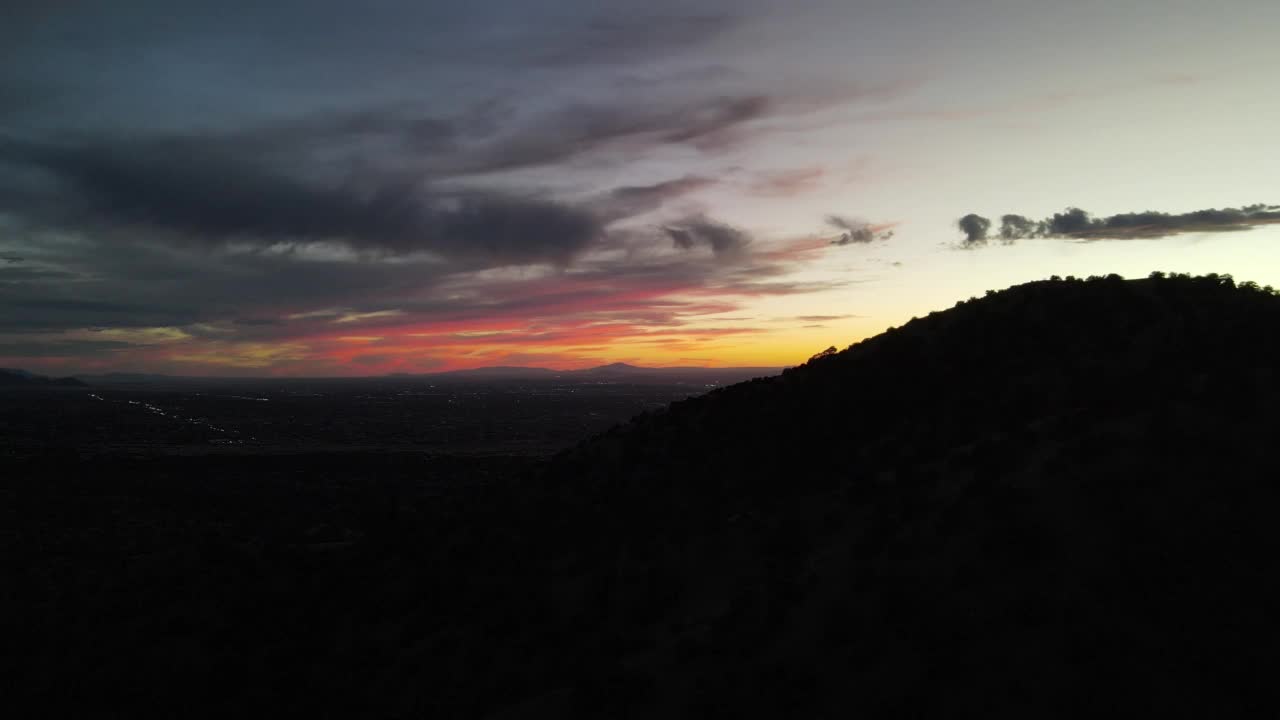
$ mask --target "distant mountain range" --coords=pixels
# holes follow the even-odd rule
[[[710,368],[706,367],[643,367],[622,363],[613,363],[579,370],[558,370],[536,367],[490,367],[452,371],[421,376],[446,379],[489,380],[529,380],[558,378],[573,381],[631,381],[635,382],[652,381],[678,381],[713,382],[717,384],[728,384],[757,377],[778,375],[784,368],[754,367]]]
[[[83,387],[87,384],[73,377],[52,378],[32,373],[19,369],[0,368],[0,387],[25,387],[58,386]]]
[[[333,378],[338,380],[347,379],[354,381],[384,378],[405,378],[447,381],[472,381],[479,382],[557,380],[577,382],[693,383],[722,385],[782,373],[783,367],[643,367],[622,363],[613,363],[579,370],[559,370],[541,367],[499,366],[420,374],[398,373],[388,375],[352,378]],[[79,375],[80,380],[93,385],[209,382],[279,381],[279,378],[209,377],[117,372],[113,373]],[[20,370],[3,371],[24,376],[37,377]]]

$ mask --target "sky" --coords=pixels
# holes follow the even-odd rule
[[[1273,0],[945,1],[583,0],[369,1],[9,0],[0,5],[0,365],[47,373],[150,372],[189,375],[323,376],[419,373],[501,364],[576,368],[619,361],[652,366],[788,366],[992,289],[1055,275],[1215,272],[1280,286],[1280,95],[1272,90],[1280,63],[1280,4]]]

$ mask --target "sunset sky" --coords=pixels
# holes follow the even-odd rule
[[[645,365],[788,366],[974,295],[1052,274],[1145,276],[1152,270],[1231,273],[1239,280],[1280,283],[1280,96],[1274,88],[1280,63],[1280,2],[1152,0],[740,1],[432,0],[306,1],[69,0],[7,3],[0,12],[0,365],[54,374],[119,371],[203,375],[369,375],[502,365],[574,368],[619,361]],[[1103,220],[1079,232],[1064,219],[1006,243],[999,235],[1002,214],[1048,219],[1072,206]],[[962,231],[957,221],[971,212],[993,220],[987,237]],[[1169,213],[1157,226],[1106,217],[1144,211]],[[1187,214],[1210,208],[1246,208],[1227,216]]]

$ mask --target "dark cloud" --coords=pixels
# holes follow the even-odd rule
[[[292,313],[339,307],[365,312],[387,308],[390,298],[401,299],[429,290],[450,273],[459,271],[458,264],[427,261],[360,261],[275,252],[234,250],[219,246],[165,244],[143,233],[112,235],[96,234],[68,242],[58,241],[58,233],[34,234],[16,246],[42,267],[56,268],[63,276],[0,283],[0,331],[46,332],[84,328],[178,327],[247,318],[259,321],[231,326],[240,336],[267,337],[278,335],[281,329],[265,323]]]
[[[505,102],[494,100],[475,104],[448,115],[441,115],[405,105],[370,107],[347,111],[312,112],[299,116],[225,133],[185,137],[191,145],[202,144],[243,154],[249,153],[293,162],[300,158],[335,153],[341,159],[346,152],[358,156],[393,154],[419,159],[448,156],[461,150],[464,143],[482,140],[496,133],[512,112]]]
[[[669,115],[670,120],[681,122],[670,122],[668,127],[660,131],[660,139],[667,143],[689,143],[706,148],[726,144],[728,131],[747,122],[763,117],[773,108],[773,101],[763,94],[737,97],[722,97],[711,103],[677,109],[677,114]]]
[[[489,141],[469,145],[447,155],[428,160],[443,173],[453,175],[489,173],[561,163],[594,153],[609,151],[636,153],[668,145],[686,145],[708,151],[728,147],[741,138],[748,124],[781,110],[767,95],[747,94],[704,97],[674,101],[652,98],[647,103],[576,104],[540,113],[524,121],[514,121]]]
[[[794,319],[802,322],[817,323],[827,322],[844,319],[862,317],[862,316],[851,314],[842,314],[840,315],[810,315],[796,316]]]
[[[561,163],[594,153],[612,150],[636,153],[667,145],[687,145],[703,150],[721,149],[741,138],[748,124],[789,110],[768,96],[757,94],[728,94],[681,98],[650,97],[643,104],[620,99],[607,103],[575,103],[521,116],[500,103],[475,108],[470,117],[447,123],[442,127],[472,129],[478,126],[492,128],[492,134],[481,141],[455,145],[441,142],[442,152],[424,158],[437,173],[448,175],[489,173]],[[426,131],[423,139],[437,138],[444,130]]]
[[[837,245],[860,244],[868,244],[874,241],[881,241],[891,239],[894,235],[891,225],[874,225],[864,220],[854,219],[836,215],[828,215],[825,220],[827,224],[845,232],[832,243]]]
[[[42,333],[81,328],[104,327],[120,328],[182,325],[198,321],[202,317],[199,308],[191,306],[189,299],[181,294],[173,296],[166,303],[160,296],[143,303],[125,303],[99,299],[113,292],[127,294],[128,278],[88,287],[65,281],[66,272],[58,277],[53,278],[31,277],[23,278],[24,282],[0,283],[0,307],[7,309],[0,317],[0,332],[29,332]]]
[[[709,247],[717,258],[730,259],[737,259],[741,257],[752,240],[744,231],[704,217],[693,217],[677,223],[663,227],[663,231],[670,237],[675,247],[684,250],[689,250],[701,246]]]
[[[567,261],[601,236],[599,224],[642,212],[712,182],[691,177],[654,186],[618,189],[600,214],[543,198],[534,193],[443,190],[462,178],[569,162],[596,152],[641,153],[660,146],[681,144],[708,150],[731,144],[752,121],[766,117],[777,108],[769,98],[755,94],[719,94],[702,97],[646,97],[644,102],[574,103],[518,110],[501,98],[470,104],[444,115],[403,105],[334,112],[308,111],[296,117],[220,130],[49,133],[41,128],[21,135],[0,133],[0,209],[42,226],[93,231],[108,229],[153,230],[198,243],[339,240],[355,247],[397,252],[423,250],[495,264]]]
[[[957,227],[965,234],[965,238],[962,242],[964,247],[974,247],[986,244],[991,222],[988,218],[970,213],[957,221]]]
[[[69,273],[57,269],[10,265],[0,265],[0,283],[8,283],[50,279],[71,279],[74,277]]]
[[[608,221],[637,216],[657,209],[669,202],[705,188],[715,185],[717,180],[691,175],[649,185],[625,186],[614,189],[596,203],[600,215]]]
[[[57,215],[44,220],[89,225],[150,226],[220,240],[229,236],[315,238],[361,234],[383,236],[404,233],[413,221],[403,216],[403,205],[380,199],[387,194],[375,192],[364,202],[339,191],[315,188],[255,165],[253,161],[207,153],[196,155],[191,148],[163,140],[150,143],[100,141],[86,144],[23,142],[11,138],[0,142],[0,162],[43,171],[55,181]],[[2,208],[20,214],[23,206]]]
[[[1041,223],[1032,220],[1024,216],[1013,214],[1006,214],[1001,217],[1000,237],[1005,244],[1013,243],[1019,239],[1036,236],[1043,232]]]
[[[1118,214],[1092,221],[1088,227],[1078,231],[1083,236],[1094,236],[1100,238],[1157,237],[1186,232],[1245,229],[1258,225],[1280,222],[1280,206],[1258,204],[1237,208],[1213,209],[1200,210],[1181,214],[1170,214],[1150,211],[1139,213]]]
[[[423,229],[428,243],[427,248],[453,257],[474,259],[495,264],[519,264],[548,261],[563,264],[601,238],[602,230],[597,219],[589,212],[558,203],[492,195],[460,197],[453,209],[433,211]]]
[[[1090,216],[1086,211],[1072,207],[1060,213],[1056,213],[1045,221],[1047,235],[1058,235],[1062,236],[1076,234],[1088,230],[1091,224]]]
[[[459,177],[562,163],[587,154],[612,149],[639,152],[661,145],[682,144],[708,149],[731,143],[745,124],[767,115],[773,104],[764,96],[748,95],[613,105],[572,105],[524,116],[499,103],[482,103],[451,117],[416,114],[404,108],[307,115],[293,120],[221,132],[60,134],[56,136],[0,134],[0,211],[66,229],[147,228],[202,242],[340,240],[356,247],[398,252],[425,250],[502,263],[565,261],[597,239],[601,230],[593,213],[527,193],[446,190]],[[691,177],[654,186],[618,189],[602,218],[606,221],[641,212],[712,182]]]
[[[0,162],[44,171],[54,181],[42,203],[25,202],[0,209],[20,216],[35,208],[45,213],[38,220],[49,225],[92,231],[122,229],[160,232],[171,237],[217,244],[233,240],[247,243],[334,240],[355,248],[397,252],[428,251],[454,259],[495,265],[567,261],[598,239],[603,230],[593,212],[548,200],[480,192],[442,192],[419,180],[384,177],[337,186],[290,177],[247,158],[194,152],[179,154],[164,141],[145,143],[50,144],[11,140],[0,141]]]
[[[761,94],[730,93],[673,97],[653,94],[640,103],[622,95],[607,102],[570,102],[530,108],[513,105],[514,98],[499,96],[444,114],[403,105],[336,112],[318,112],[227,132],[166,139],[170,151],[249,156],[291,166],[316,164],[382,167],[425,172],[438,179],[493,174],[567,163],[596,154],[622,154],[624,160],[664,146],[683,145],[706,151],[722,149],[745,137],[750,123],[797,110]]]
[[[1010,214],[1002,216],[999,235],[1005,245],[1031,238],[1055,238],[1085,240],[1114,240],[1165,237],[1184,233],[1246,230],[1258,225],[1280,222],[1280,206],[1255,204],[1237,208],[1209,209],[1177,214],[1154,211],[1127,213],[1095,218],[1080,208],[1071,207],[1041,220],[1033,220],[1022,215]],[[990,223],[984,218],[970,213],[958,222],[966,236],[961,245],[968,247],[984,244]]]
[[[531,58],[534,63],[553,66],[574,65],[591,65],[634,62],[669,55],[682,49],[701,46],[734,26],[739,21],[736,17],[725,14],[647,14],[616,18],[598,18],[566,31],[566,37],[551,48],[535,51]]]
[[[130,343],[118,341],[73,340],[43,341],[26,339],[18,341],[0,341],[0,357],[62,358],[66,357],[81,358],[94,357],[113,352],[127,350],[133,347]]]

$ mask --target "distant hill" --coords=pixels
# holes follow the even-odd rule
[[[95,383],[138,383],[159,382],[186,379],[196,379],[158,374],[114,372],[105,374],[89,375],[80,376]]]
[[[732,378],[728,382],[736,382],[757,377],[778,375],[784,368],[772,367],[641,367],[623,363],[614,363],[577,371],[574,375],[607,378],[647,378],[680,377],[695,379],[715,380]]]
[[[52,378],[35,374],[19,369],[0,368],[0,387],[39,387],[43,386],[72,387],[87,387],[86,383],[72,377]]]
[[[461,379],[494,380],[499,379],[545,379],[554,377],[562,373],[550,369],[534,367],[504,366],[496,366],[429,374],[424,376],[420,375],[414,377],[431,377]]]
[[[534,367],[491,367],[445,372],[420,377],[454,380],[538,380],[557,379],[567,382],[627,382],[640,383],[657,382],[722,384],[730,384],[753,378],[779,374],[783,369],[764,367],[717,368],[699,367],[643,367],[622,363],[614,363],[580,370],[557,370]]]
[[[648,369],[625,363],[619,362],[590,368],[580,372],[587,373],[626,373],[643,372]]]

